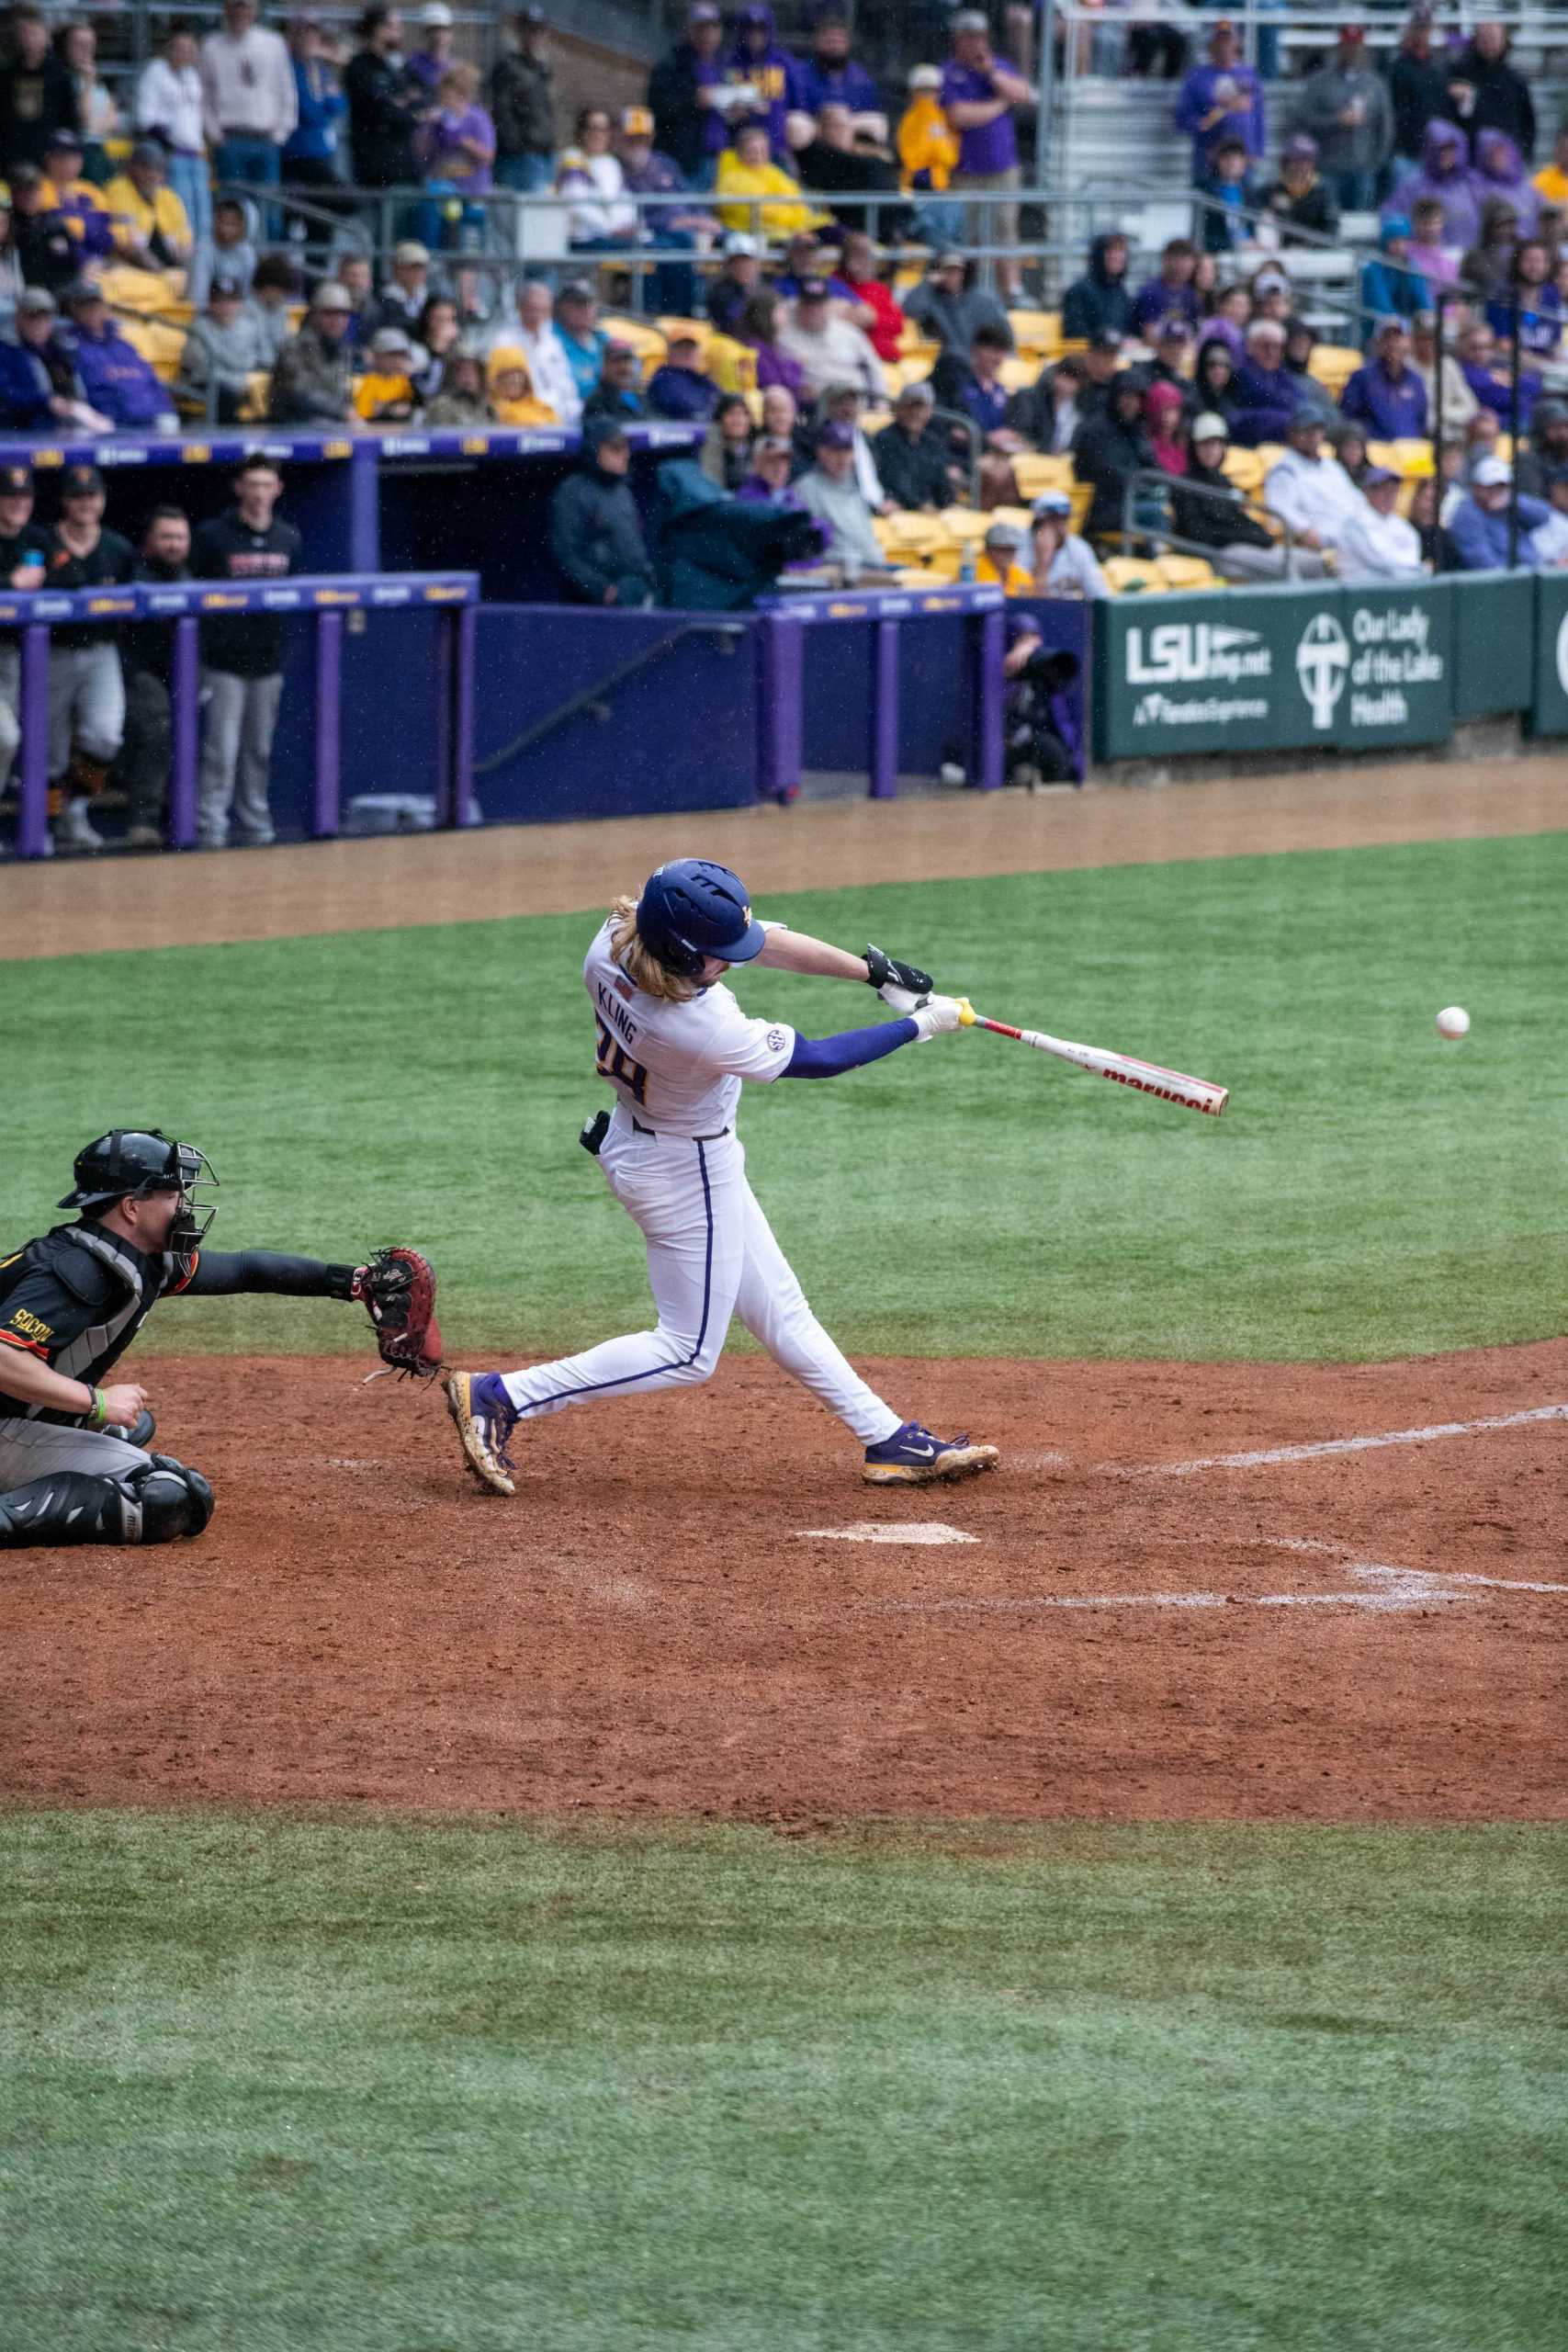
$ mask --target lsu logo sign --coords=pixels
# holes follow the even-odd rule
[[[1126,680],[1129,684],[1177,685],[1268,679],[1271,674],[1271,650],[1258,632],[1216,623],[1198,622],[1129,628],[1126,638]]]

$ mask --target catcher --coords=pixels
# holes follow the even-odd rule
[[[201,1474],[171,1456],[147,1451],[155,1428],[145,1388],[134,1382],[105,1381],[160,1298],[254,1293],[362,1300],[369,1311],[382,1359],[400,1372],[434,1375],[442,1354],[432,1269],[417,1251],[386,1249],[358,1266],[263,1251],[213,1252],[202,1246],[216,1209],[197,1195],[218,1182],[205,1154],[153,1130],[116,1130],[89,1144],[74,1159],[74,1188],[58,1204],[81,1215],[0,1261],[0,1547],[158,1543],[201,1534],[215,1507],[212,1490]]]

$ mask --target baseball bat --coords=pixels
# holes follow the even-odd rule
[[[966,1000],[962,1000],[961,1025],[976,1026],[1056,1057],[1084,1069],[1135,1090],[1215,1117],[1222,1115],[1228,1101],[1228,1089],[1127,1056],[1060,1039],[1042,1032],[1023,1029],[978,1015]]]

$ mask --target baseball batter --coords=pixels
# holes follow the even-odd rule
[[[582,976],[597,1024],[597,1073],[615,1089],[615,1105],[583,1131],[613,1193],[645,1234],[657,1327],[529,1370],[449,1374],[446,1399],[469,1465],[489,1488],[512,1495],[515,1474],[507,1448],[517,1423],[581,1404],[706,1381],[716,1369],[732,1315],[850,1430],[863,1448],[867,1482],[919,1484],[970,1476],[996,1464],[997,1448],[934,1436],[919,1423],[904,1419],[856,1374],[814,1316],[749,1183],[735,1120],[742,1080],[832,1078],[959,1026],[959,1001],[931,993],[930,977],[870,947],[863,957],[753,917],[745,887],[728,867],[692,858],[660,866],[637,899],[620,899],[589,947]],[[747,1017],[723,979],[728,967],[754,961],[772,969],[871,983],[903,1017],[813,1041],[784,1023]]]
[[[152,1130],[111,1131],[86,1147],[74,1161],[74,1188],[58,1204],[81,1215],[0,1261],[0,1548],[90,1544],[152,1544],[200,1535],[215,1508],[211,1487],[200,1473],[170,1455],[147,1451],[154,1428],[146,1389],[134,1381],[102,1384],[161,1298],[257,1293],[361,1300],[369,1310],[382,1356],[398,1370],[434,1372],[440,1351],[430,1269],[415,1251],[382,1251],[360,1267],[265,1251],[211,1252],[201,1246],[216,1209],[196,1196],[218,1182],[204,1154]]]

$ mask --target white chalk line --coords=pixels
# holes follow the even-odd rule
[[[1103,1472],[1121,1477],[1185,1476],[1213,1470],[1246,1468],[1296,1463],[1318,1458],[1410,1445],[1427,1444],[1444,1439],[1568,1419],[1568,1403],[1559,1403],[1510,1413],[1419,1428],[1179,1461],[1145,1463],[1134,1465],[1105,1464],[1097,1466]]]
[[[1568,1594],[1568,1584],[1506,1579],[1470,1573],[1414,1569],[1359,1557],[1348,1547],[1310,1539],[1247,1538],[1235,1540],[1256,1547],[1332,1557],[1360,1581],[1356,1589],[1339,1591],[1256,1595],[1210,1591],[1083,1595],[946,1597],[927,1600],[895,1600],[874,1605],[896,1613],[1023,1613],[1042,1610],[1287,1608],[1345,1607],[1379,1613],[1427,1608],[1467,1600],[1472,1593],[1455,1588],[1480,1588],[1542,1594]]]

